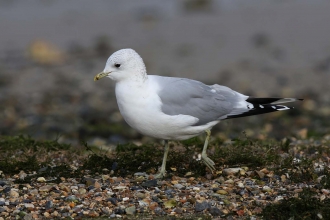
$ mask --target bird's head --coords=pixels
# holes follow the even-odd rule
[[[122,49],[117,51],[110,56],[107,61],[104,70],[98,74],[94,78],[94,82],[104,77],[108,77],[117,82],[125,80],[140,80],[144,81],[147,78],[145,65],[141,57],[132,49]]]

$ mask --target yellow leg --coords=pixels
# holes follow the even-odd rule
[[[214,168],[215,163],[208,157],[206,152],[207,150],[209,140],[211,133],[211,131],[209,130],[205,130],[206,134],[206,137],[203,149],[201,158],[204,163],[211,171],[212,173],[215,169],[215,166]]]
[[[169,147],[168,140],[165,140],[165,144],[164,153],[162,165],[159,173],[154,176],[154,178],[161,178],[165,177],[166,171],[166,162],[169,150]]]

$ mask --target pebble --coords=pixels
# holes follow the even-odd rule
[[[33,209],[34,207],[34,205],[29,203],[25,203],[24,206],[24,207],[30,209],[28,208]]]
[[[46,182],[46,179],[43,177],[38,177],[37,180],[37,182]]]
[[[263,186],[263,187],[262,191],[265,192],[270,192],[273,190],[268,186]]]
[[[7,188],[3,189],[2,193],[3,191],[3,193],[7,193],[11,191],[11,187],[5,187]]]
[[[53,206],[53,202],[51,201],[47,201],[45,204],[45,209],[47,210],[52,208]]]
[[[157,180],[155,179],[151,180],[149,180],[143,183],[142,184],[143,187],[153,187],[157,186]]]
[[[147,196],[143,193],[139,192],[135,194],[137,198],[142,199],[143,199]]]
[[[135,206],[131,206],[125,209],[126,214],[131,215],[135,215],[136,211],[136,207]]]
[[[176,200],[172,199],[169,200],[165,202],[164,203],[165,208],[171,208],[176,206],[177,204]]]
[[[221,210],[216,207],[211,207],[209,211],[212,216],[220,216],[224,214],[220,211]]]
[[[78,190],[79,194],[84,195],[82,194],[86,194],[87,190],[84,188],[79,188]]]
[[[223,195],[225,195],[229,193],[225,190],[219,190],[215,192],[218,194]]]
[[[40,192],[49,192],[52,188],[52,186],[48,185],[44,185],[46,186],[41,186],[39,189]]]
[[[174,187],[178,189],[181,189],[185,187],[181,184],[175,184]]]
[[[223,173],[227,175],[235,175],[239,173],[241,171],[239,170],[243,170],[240,168],[225,168],[227,169],[223,169]]]
[[[195,211],[200,212],[210,207],[209,203],[205,201],[201,202],[196,202],[195,207]]]
[[[117,205],[117,199],[116,198],[112,198],[112,197],[107,200],[110,201],[113,205]]]
[[[14,190],[12,190],[9,192],[9,196],[12,198],[18,198],[19,197],[19,193]]]

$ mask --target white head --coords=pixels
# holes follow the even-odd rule
[[[141,57],[132,49],[121,49],[112,54],[108,59],[105,67],[103,71],[94,77],[94,81],[98,80],[104,77],[108,77],[117,82],[125,80],[144,81],[147,79],[146,68],[144,63]]]

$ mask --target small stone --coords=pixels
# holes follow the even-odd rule
[[[69,188],[72,190],[78,190],[78,186],[74,185]]]
[[[171,208],[176,206],[177,204],[176,200],[172,199],[169,200],[165,202],[164,203],[165,208]]]
[[[181,184],[175,184],[174,187],[178,189],[181,189],[185,187]]]
[[[19,174],[19,178],[22,180],[24,180],[27,175],[24,171],[21,171]]]
[[[219,190],[215,192],[219,194],[221,195],[225,195],[229,193],[228,192],[224,190]]]
[[[279,201],[284,199],[284,197],[282,196],[277,196],[275,199],[275,201]]]
[[[244,176],[246,173],[247,172],[243,169],[242,168],[239,172],[241,176]]]
[[[182,214],[183,210],[180,208],[175,208],[173,211],[178,214]]]
[[[195,207],[195,211],[200,212],[210,207],[209,203],[205,201],[201,202],[200,204],[200,202],[196,202]]]
[[[46,179],[43,177],[38,177],[37,180],[37,182],[46,182]]]
[[[144,193],[138,192],[137,194],[136,192],[136,197],[140,199],[144,199],[146,197]]]
[[[259,171],[262,172],[266,174],[270,173],[269,172],[267,168],[264,168]]]
[[[24,206],[25,208],[30,209],[28,210],[34,209],[34,205],[30,203],[25,203]]]
[[[47,201],[45,205],[45,209],[47,210],[52,208],[53,206],[53,202],[51,201]]]
[[[330,191],[326,189],[323,189],[321,190],[323,194],[328,195],[330,192]]]
[[[12,198],[18,198],[19,197],[19,193],[13,190],[12,189],[9,193],[9,196]]]
[[[11,191],[11,187],[7,187],[5,188],[4,188],[2,192],[5,193],[7,193]]]
[[[131,206],[127,208],[126,207],[125,211],[127,215],[134,215],[136,213],[136,209],[135,206]]]
[[[47,212],[44,212],[44,216],[47,218],[51,215]]]
[[[77,213],[81,212],[81,207],[79,206],[75,206],[77,207],[72,207],[72,211],[75,213]],[[70,207],[71,207],[71,206],[70,205]]]
[[[136,176],[135,181],[138,182],[143,182],[145,179],[145,177],[143,176]]]
[[[262,191],[265,192],[270,192],[273,190],[268,186],[263,186],[263,187]]]
[[[140,207],[144,207],[148,206],[148,203],[145,202],[141,200],[137,202],[139,202],[139,204]]]
[[[158,215],[162,215],[163,214],[163,210],[159,207],[156,207],[154,210],[155,214]]]
[[[40,192],[49,192],[52,188],[52,186],[48,185],[44,185],[46,186],[41,186],[39,189]]]
[[[221,210],[216,207],[211,207],[209,211],[212,216],[221,216],[223,213],[220,211]]]
[[[233,179],[229,179],[227,180],[223,183],[229,184],[233,184],[234,182],[234,180]]]
[[[112,197],[106,200],[110,201],[113,205],[117,205],[117,199]]]
[[[223,170],[223,173],[227,175],[235,175],[240,172],[241,168],[227,168]]]
[[[193,198],[188,198],[187,201],[188,202],[191,204],[195,204],[196,202],[196,198],[191,197]]]
[[[91,185],[92,186],[88,186],[87,190],[90,191],[95,189],[95,186]]]
[[[38,194],[38,190],[36,189],[34,189],[30,191],[30,194],[33,195],[37,195]]]
[[[30,220],[35,219],[33,215],[31,214],[26,214],[23,219],[26,220]]]
[[[143,187],[153,187],[157,186],[157,180],[155,179],[151,180],[149,180],[143,183],[142,184]]]
[[[245,187],[243,183],[241,182],[239,182],[238,185],[238,187],[243,188]]]
[[[84,195],[82,194],[86,194],[87,190],[83,188],[79,188],[78,192],[80,193],[78,194]]]
[[[111,178],[110,177],[109,175],[108,175],[102,175],[102,180],[105,181]]]
[[[256,171],[256,172],[258,175],[260,179],[264,178],[265,175],[266,174],[260,171]]]
[[[185,177],[190,176],[194,174],[192,172],[188,172],[184,175]]]
[[[198,187],[193,187],[193,191],[200,191],[200,188]]]
[[[71,192],[70,188],[68,186],[64,185],[60,185],[60,189],[66,192]]]
[[[101,184],[97,181],[94,183],[94,187],[98,189],[99,188],[101,188]]]
[[[66,198],[66,201],[73,202],[77,202],[78,200],[76,196],[70,196]]]
[[[138,172],[133,174],[135,175],[133,176],[143,176],[147,177],[148,176],[146,172]]]
[[[107,215],[109,215],[111,213],[109,207],[104,207],[100,209],[102,210],[101,211]]]
[[[118,190],[122,190],[128,188],[125,186],[119,185],[115,187],[112,189]]]
[[[84,184],[85,183],[87,187],[91,186],[95,186],[94,185],[96,181],[95,179],[91,178],[84,178],[84,182],[85,180]]]

